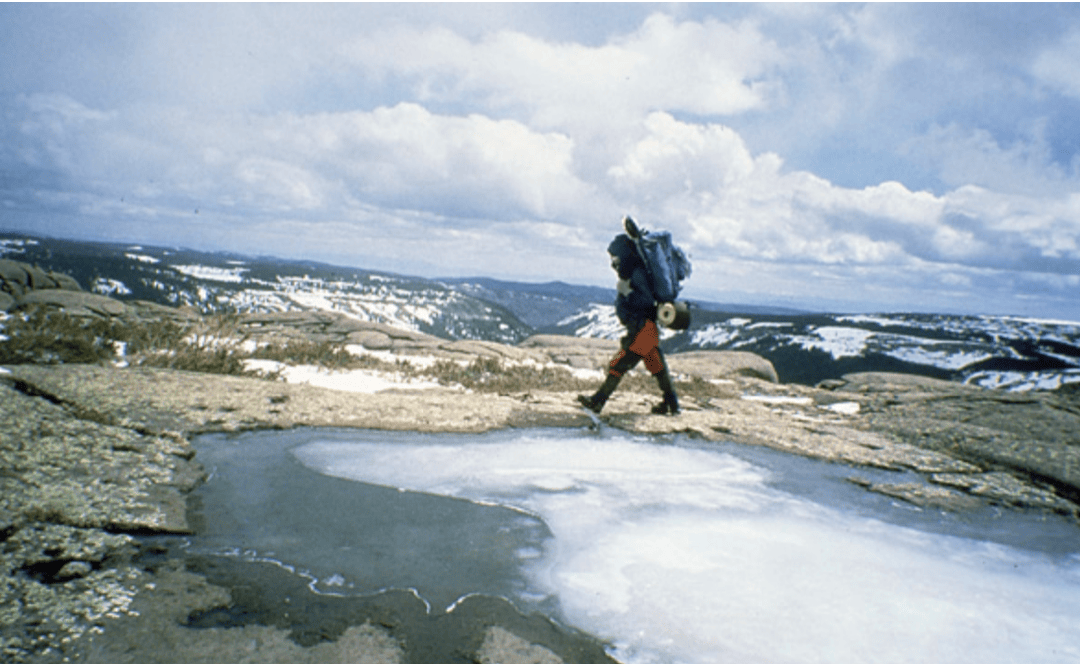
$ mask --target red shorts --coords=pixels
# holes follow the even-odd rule
[[[659,349],[659,333],[654,321],[648,320],[645,325],[638,333],[627,349],[620,349],[610,363],[610,374],[620,375],[636,365],[637,358],[624,360],[628,352],[643,359],[647,370],[654,375],[663,371],[664,365]]]

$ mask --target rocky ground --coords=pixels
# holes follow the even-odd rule
[[[566,386],[542,384],[499,390],[466,390],[458,385],[416,390],[403,382],[388,391],[361,393],[265,379],[146,367],[63,363],[6,365],[0,374],[0,657],[7,662],[309,662],[364,661],[590,662],[608,660],[599,643],[542,617],[524,616],[500,600],[477,599],[450,615],[430,616],[407,594],[342,603],[332,623],[300,632],[286,618],[268,615],[248,623],[200,624],[194,621],[251,601],[252,583],[274,573],[221,569],[221,564],[177,559],[157,546],[151,535],[189,533],[186,497],[205,477],[190,439],[198,433],[307,426],[470,432],[513,427],[557,426],[588,427],[592,422]],[[990,504],[1078,517],[1080,510],[1080,396],[1075,390],[1012,394],[912,376],[873,373],[845,376],[814,388],[777,383],[775,370],[762,358],[738,352],[697,352],[669,357],[683,396],[683,414],[673,417],[651,415],[656,390],[647,382],[627,383],[608,404],[602,418],[610,426],[638,433],[683,433],[707,441],[737,441],[852,465],[852,483],[924,507],[960,512]],[[614,349],[610,342],[538,335],[514,347],[483,342],[452,342],[323,313],[247,316],[242,325],[254,338],[328,340],[351,345],[350,349],[426,360],[499,359],[503,366],[558,367],[578,371],[601,368]],[[55,280],[49,293],[31,298],[93,317],[198,319],[195,314],[98,298]],[[879,484],[860,477],[859,467],[914,470],[922,480],[905,484]],[[25,289],[5,305],[16,309],[28,297]]]

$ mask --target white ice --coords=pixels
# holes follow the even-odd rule
[[[302,464],[329,475],[388,486],[521,508],[544,518],[556,541],[530,575],[533,595],[557,597],[563,620],[614,644],[613,657],[628,662],[1080,662],[1080,560],[1042,555],[981,541],[925,533],[826,507],[780,491],[768,484],[769,471],[717,450],[678,446],[622,435],[595,437],[565,433],[561,436],[525,436],[454,443],[387,443],[315,441],[293,451]]]

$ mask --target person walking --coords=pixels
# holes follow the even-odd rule
[[[620,349],[610,361],[607,378],[592,396],[578,395],[577,400],[585,407],[598,415],[625,374],[643,360],[649,372],[656,378],[664,401],[653,407],[651,413],[675,415],[679,413],[679,403],[665,358],[659,346],[659,332],[656,322],[657,304],[643,261],[630,237],[626,234],[618,234],[608,247],[612,267],[618,276],[615,304],[616,313],[621,323],[626,327],[627,333],[621,340]]]

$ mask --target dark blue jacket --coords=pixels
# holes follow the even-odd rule
[[[631,290],[629,294],[618,293],[615,302],[616,313],[621,323],[627,327],[630,336],[636,335],[649,319],[656,319],[656,301],[651,288],[644,264],[630,238],[624,234],[619,234],[608,247],[608,253],[619,259],[618,273],[621,280],[628,280]]]

